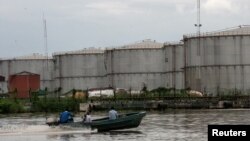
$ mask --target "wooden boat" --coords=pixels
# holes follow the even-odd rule
[[[118,115],[120,116],[116,119],[114,120],[109,120],[109,118],[107,117],[99,119],[93,120],[91,124],[91,128],[93,129],[97,129],[98,131],[98,132],[114,130],[125,129],[131,128],[135,128],[139,126],[143,117],[146,115],[146,112],[137,112],[133,113],[130,113],[122,115]]]
[[[99,133],[100,132],[114,130],[127,129],[131,128],[135,128],[139,126],[141,122],[141,121],[146,114],[146,112],[136,112],[132,113],[124,114],[118,116],[118,118],[114,120],[110,120],[109,117],[108,117],[97,119],[92,120],[92,123],[88,124],[86,124],[82,122],[72,122],[60,124],[57,122],[48,122],[45,124],[48,124],[50,126],[61,126],[80,127],[91,127],[91,129],[97,129]]]

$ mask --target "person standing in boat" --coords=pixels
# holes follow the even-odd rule
[[[60,118],[59,123],[64,123],[73,122],[73,115],[70,111],[69,113],[68,110],[66,110],[60,114]]]
[[[114,120],[118,118],[118,114],[116,110],[115,110],[113,106],[112,106],[109,112],[109,118],[110,120]]]

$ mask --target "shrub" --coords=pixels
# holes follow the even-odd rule
[[[0,113],[15,113],[24,112],[24,108],[22,104],[18,101],[15,101],[11,99],[0,99]]]

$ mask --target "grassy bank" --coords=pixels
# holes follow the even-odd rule
[[[92,97],[88,97],[88,94],[81,97],[75,97],[76,93],[80,91],[73,89],[67,93],[72,95],[60,94],[59,95],[58,91],[53,91],[49,92],[45,89],[42,94],[41,91],[32,92],[29,99],[18,99],[13,95],[7,98],[0,98],[0,113],[13,113],[32,112],[30,113],[44,112],[48,113],[59,112],[66,110],[66,109],[73,112],[79,112],[79,104],[82,103],[93,102],[96,106],[96,110],[101,109],[106,109],[113,105],[121,109],[151,109],[174,108],[208,108],[212,106],[216,107],[220,101],[225,101],[224,104],[228,104],[233,105],[230,107],[250,107],[250,95],[243,95],[240,93],[235,93],[221,94],[217,96],[208,96],[204,95],[199,97],[193,96],[188,95],[188,89],[183,89],[179,90],[172,88],[166,88],[162,87],[149,91],[144,87],[139,94],[132,94],[131,91],[127,92],[122,91],[114,93],[114,96],[106,97],[108,96]]]
[[[25,112],[24,106],[22,105],[24,105],[21,101],[7,98],[5,99],[0,99],[0,113],[18,113]]]
[[[81,102],[80,100],[76,100],[71,98],[66,98],[58,100],[57,98],[50,98],[46,100],[43,99],[32,102],[31,105],[30,112],[59,112],[63,111],[67,109],[67,110],[75,112],[79,111],[79,103]]]
[[[79,103],[82,101],[71,99],[73,98],[66,98],[58,100],[57,98],[51,98],[44,100],[45,99],[40,99],[33,101],[21,99],[17,99],[15,100],[11,98],[6,98],[4,99],[0,99],[0,113],[4,114],[9,113],[20,113],[29,112],[33,113],[38,112],[58,112],[63,111],[67,109],[67,110],[76,112],[79,111]]]

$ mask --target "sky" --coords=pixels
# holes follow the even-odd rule
[[[55,52],[72,51],[92,47],[114,47],[141,41],[145,39],[151,39],[162,43],[182,40],[184,34],[196,33],[196,29],[194,25],[197,21],[197,0],[0,0],[0,58],[8,58],[29,55],[33,53],[45,54],[44,35],[44,27],[43,16],[46,20],[47,32],[47,44],[49,56]],[[249,25],[250,21],[250,0],[201,0],[201,31],[206,32],[218,30],[241,25]]]

